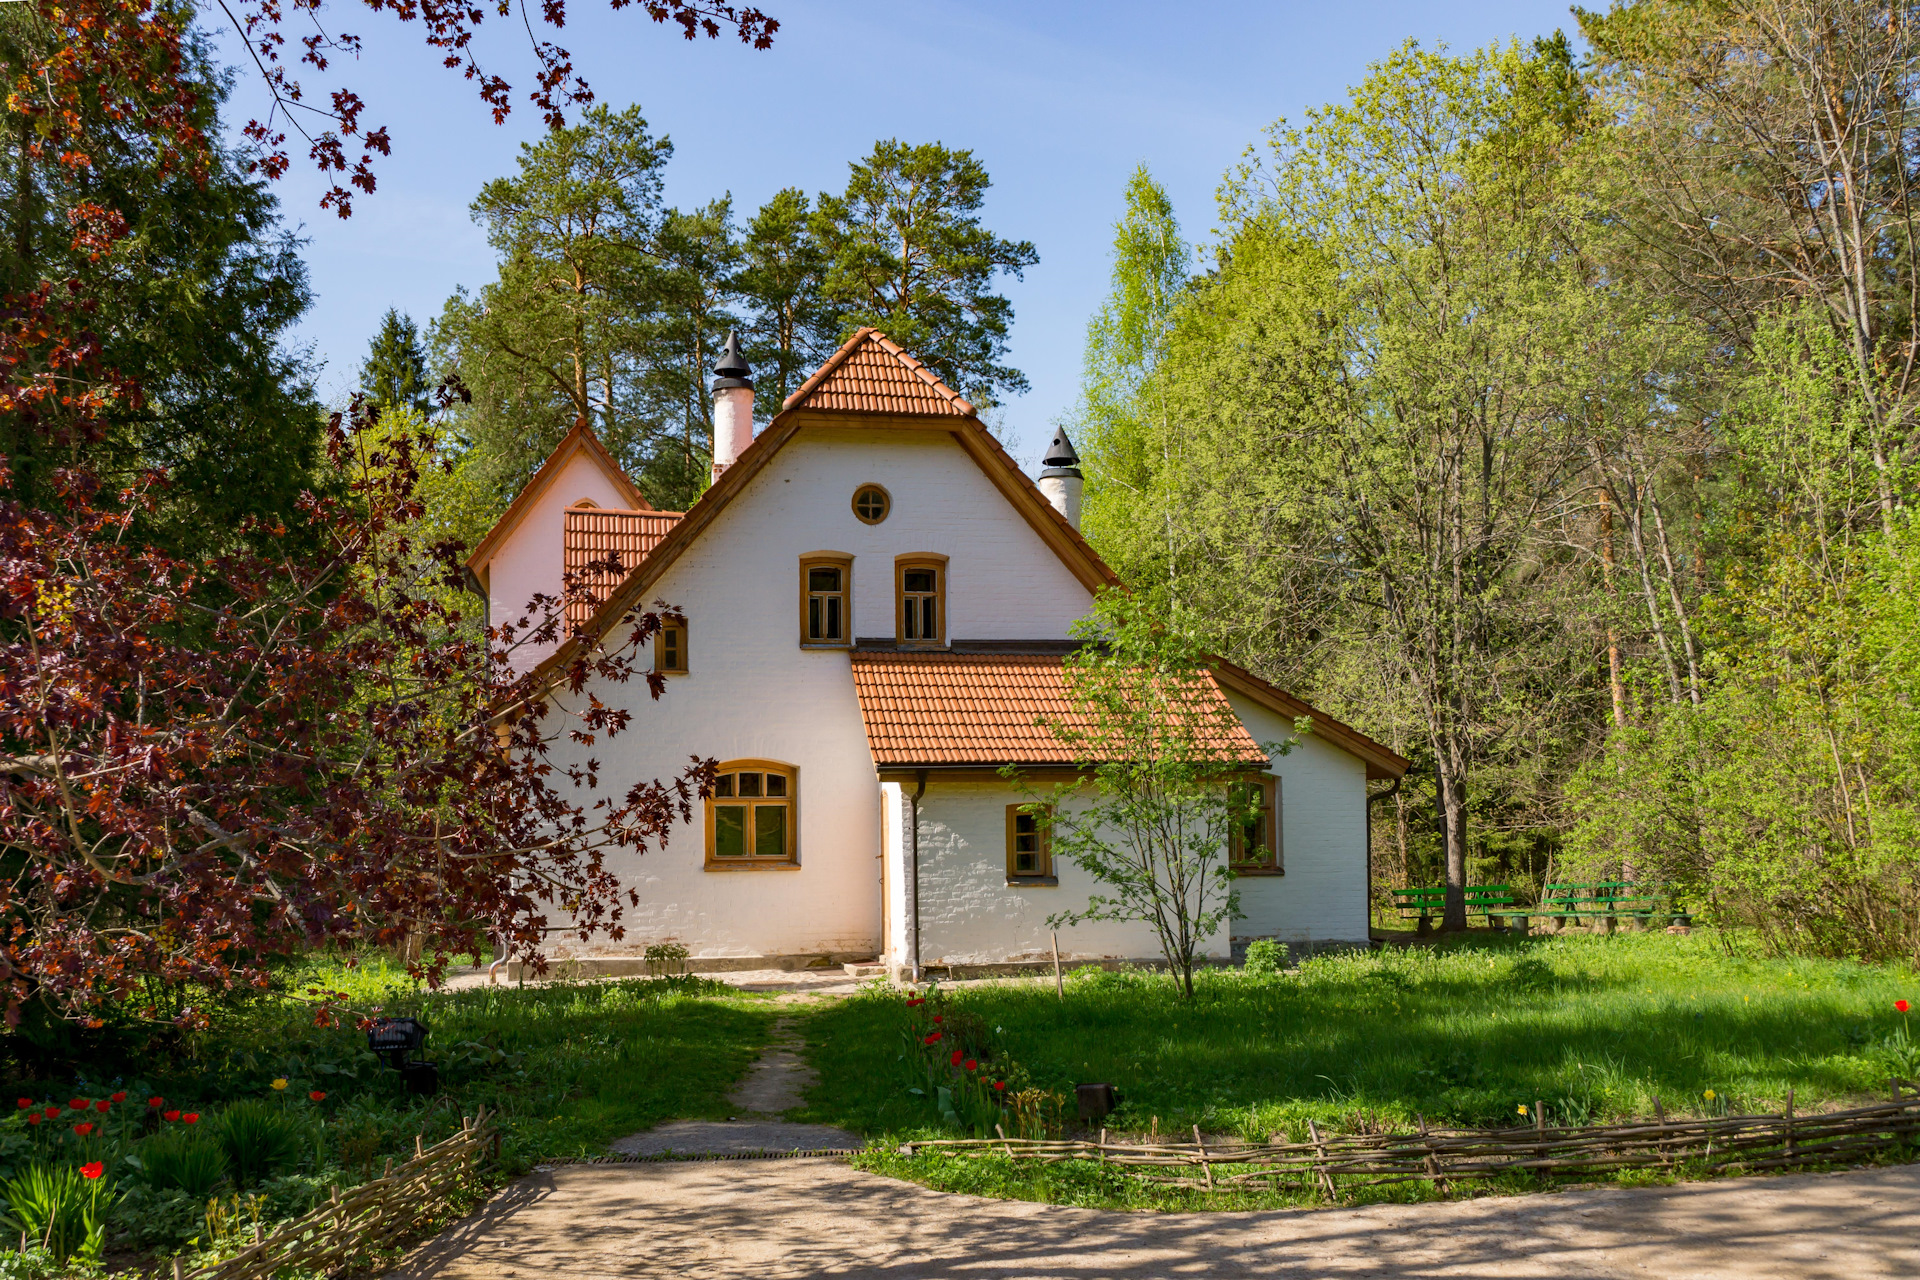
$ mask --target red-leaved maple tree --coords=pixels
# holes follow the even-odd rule
[[[103,359],[98,304],[76,280],[46,280],[0,299],[0,412],[42,459],[65,458],[52,501],[25,502],[0,458],[0,977],[8,1026],[37,998],[66,1016],[97,1021],[109,1007],[144,1017],[196,1022],[193,991],[266,985],[273,958],[321,943],[406,943],[419,971],[436,978],[452,957],[496,942],[537,963],[550,932],[618,933],[622,895],[604,856],[662,840],[712,778],[710,761],[617,795],[601,792],[589,749],[626,728],[626,717],[588,692],[641,674],[637,656],[670,610],[630,616],[537,689],[513,661],[515,648],[557,640],[566,600],[534,600],[526,617],[485,630],[457,589],[458,548],[422,544],[416,483],[432,441],[385,434],[359,410],[329,426],[330,477],[304,502],[302,539],[282,529],[250,529],[241,549],[195,561],[148,544],[140,531],[168,481],[160,470],[105,480],[87,467],[90,447],[141,406],[142,389]],[[20,125],[22,171],[53,164],[84,176],[107,128],[137,139],[154,174],[205,174],[212,154],[184,53],[195,7],[162,0],[28,0],[51,36],[18,67],[6,104]],[[323,28],[321,0],[217,0],[217,9],[241,35],[274,105],[244,127],[255,169],[273,179],[290,169],[290,132],[329,184],[320,204],[346,218],[391,144],[348,83],[310,93],[295,73],[327,77],[362,39]],[[474,59],[474,38],[486,15],[515,18],[511,0],[362,0],[373,14],[417,29],[502,121],[512,107],[512,87]],[[563,48],[532,33],[565,25],[565,0],[520,13],[537,68],[529,100],[550,126],[592,95]],[[756,8],[706,0],[638,0],[652,21],[767,48],[779,24]],[[127,212],[84,197],[64,211],[75,249],[98,262],[122,250]],[[557,766],[548,755],[560,739],[589,748],[587,763]]]
[[[63,474],[64,509],[49,512],[0,503],[0,840],[8,874],[0,893],[9,1021],[37,994],[69,1015],[92,1019],[108,1001],[137,1015],[194,1021],[198,1011],[155,992],[266,985],[272,958],[326,942],[404,944],[427,976],[496,939],[518,955],[539,957],[549,931],[619,936],[623,891],[604,863],[610,849],[642,849],[663,839],[711,783],[711,762],[691,760],[680,776],[609,794],[590,751],[559,767],[548,756],[560,738],[589,748],[626,730],[628,716],[589,691],[641,678],[658,698],[663,679],[636,660],[671,610],[632,615],[537,686],[515,650],[557,640],[566,598],[537,598],[525,617],[484,629],[467,616],[455,544],[420,545],[415,483],[431,439],[383,436],[372,422],[334,419],[329,450],[348,492],[308,501],[308,516],[328,537],[323,554],[277,554],[277,530],[255,531],[265,549],[184,562],[127,537],[165,477],[104,500],[83,471]]]

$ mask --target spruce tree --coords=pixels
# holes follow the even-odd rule
[[[431,408],[428,386],[427,360],[416,325],[409,316],[391,307],[383,318],[380,329],[370,344],[369,355],[361,369],[361,390],[367,398],[382,409],[407,408],[426,415]]]

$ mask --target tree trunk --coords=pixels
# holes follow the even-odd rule
[[[1461,932],[1467,928],[1464,891],[1467,877],[1466,852],[1467,821],[1466,808],[1466,765],[1452,742],[1436,739],[1435,744],[1438,813],[1442,826],[1445,845],[1445,905],[1442,927],[1445,932]]]

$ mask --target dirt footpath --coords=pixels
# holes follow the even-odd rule
[[[832,1159],[778,1159],[564,1167],[522,1179],[462,1224],[425,1246],[392,1275],[410,1280],[596,1280],[603,1277],[854,1277],[883,1280],[949,1276],[1012,1280],[1028,1277],[1521,1277],[1538,1280],[1626,1277],[1827,1280],[1920,1276],[1920,1166],[1636,1189],[1611,1188],[1428,1205],[1204,1215],[1124,1214],[949,1195],[855,1171]]]

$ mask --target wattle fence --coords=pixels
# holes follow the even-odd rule
[[[1098,1141],[1000,1138],[924,1141],[902,1145],[901,1154],[930,1151],[1052,1162],[1082,1159],[1142,1170],[1147,1180],[1208,1190],[1251,1186],[1300,1187],[1337,1202],[1341,1188],[1426,1180],[1444,1189],[1451,1183],[1525,1173],[1549,1176],[1602,1175],[1624,1169],[1668,1169],[1680,1174],[1753,1172],[1845,1163],[1909,1150],[1920,1131],[1920,1085],[1896,1079],[1891,1101],[1847,1110],[1794,1114],[1791,1091],[1783,1113],[1642,1121],[1583,1127],[1548,1127],[1537,1103],[1534,1127],[1431,1132],[1423,1122],[1416,1133],[1330,1135],[1310,1121],[1306,1142],[1207,1143],[1196,1127],[1192,1142],[1110,1142],[1103,1130]]]
[[[246,1246],[235,1256],[203,1268],[183,1272],[176,1262],[174,1280],[264,1280],[285,1269],[329,1273],[369,1261],[381,1247],[441,1217],[458,1194],[476,1186],[481,1166],[495,1154],[495,1136],[484,1109],[474,1117],[464,1119],[461,1132],[427,1148],[416,1138],[416,1156],[396,1167],[390,1159],[381,1177],[342,1192],[336,1188],[330,1201]]]

